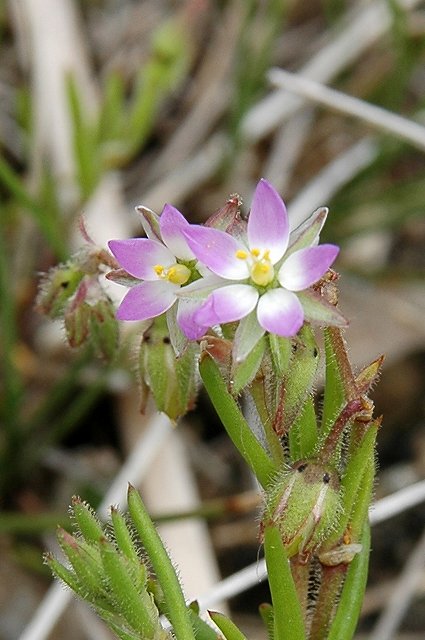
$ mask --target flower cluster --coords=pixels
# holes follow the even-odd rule
[[[118,309],[117,318],[123,320],[145,320],[159,316],[177,306],[176,315],[177,324],[189,340],[199,339],[210,327],[240,320],[235,340],[240,358],[244,357],[266,331],[284,337],[295,336],[306,320],[327,324],[344,325],[346,320],[318,294],[312,288],[326,273],[338,255],[338,247],[331,244],[318,245],[319,235],[327,216],[327,210],[323,208],[314,213],[306,223],[290,235],[288,215],[283,201],[270,183],[263,179],[256,186],[245,234],[241,237],[215,227],[189,224],[179,211],[170,205],[165,205],[156,229],[145,223],[148,237],[125,240],[110,240],[109,247],[123,269],[136,279]]]

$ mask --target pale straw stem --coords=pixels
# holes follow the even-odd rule
[[[268,72],[269,81],[275,86],[286,89],[316,103],[343,114],[355,117],[371,125],[381,131],[387,132],[396,137],[400,138],[425,151],[425,127],[418,123],[360,99],[353,97],[297,74],[290,73],[282,69],[274,68]]]

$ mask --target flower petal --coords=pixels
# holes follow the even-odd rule
[[[167,281],[158,281],[154,282],[144,282],[130,289],[125,296],[118,309],[116,315],[117,319],[122,320],[144,320],[156,317],[169,309],[176,299],[175,291],[180,287]]]
[[[250,249],[256,248],[262,251],[269,250],[271,262],[274,264],[283,256],[287,248],[289,236],[289,224],[288,217],[285,205],[280,196],[268,181],[261,179],[256,188],[253,199],[247,227],[248,240]]]
[[[266,330],[277,335],[284,337],[291,337],[295,335],[302,326],[304,319],[304,314],[303,309],[296,295],[290,291],[279,288],[268,291],[260,298],[257,309],[257,315],[260,325]]]
[[[217,229],[195,225],[188,225],[188,228],[183,231],[189,246],[198,260],[203,263],[216,274],[227,279],[241,280],[249,277],[249,269],[246,261],[236,257],[236,252],[241,249],[246,251],[246,248],[234,238],[225,232]]]
[[[125,240],[113,240],[109,241],[108,246],[122,267],[130,274],[138,278],[145,280],[157,280],[158,276],[153,269],[154,265],[160,264],[164,266],[170,266],[175,262],[175,258],[171,252],[163,245],[157,241],[145,238],[134,238]]]
[[[194,260],[194,255],[188,245],[187,241],[183,233],[183,229],[190,227],[189,223],[179,211],[173,206],[166,204],[160,217],[159,222],[162,240],[165,244],[175,256],[183,260]]]
[[[233,284],[215,290],[206,300],[195,315],[195,320],[198,324],[210,327],[219,324],[236,321],[247,315],[254,309],[258,299],[258,294],[257,290],[249,285],[239,284]]]
[[[195,320],[195,314],[203,303],[198,300],[181,299],[178,304],[177,315],[177,322],[185,336],[190,340],[196,340],[202,337],[210,327],[212,325],[200,325]]]
[[[288,257],[283,263],[279,271],[278,276],[279,281],[282,286],[292,291],[301,291],[308,288],[320,279],[324,275],[339,253],[339,247],[329,244],[321,245],[307,248],[297,251]]]

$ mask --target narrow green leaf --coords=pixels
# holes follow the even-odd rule
[[[102,571],[100,562],[95,557],[96,553],[94,549],[83,548],[80,541],[70,534],[62,529],[58,529],[57,538],[62,550],[70,562],[75,573],[78,581],[85,586],[92,601],[103,592]]]
[[[200,372],[207,392],[229,436],[238,450],[254,473],[264,488],[271,482],[277,471],[276,467],[251,430],[235,400],[228,391],[224,380],[216,363],[208,353],[204,353],[200,362]]]
[[[74,519],[79,531],[87,542],[98,542],[103,538],[104,534],[103,529],[98,519],[88,504],[84,502],[78,497],[75,495],[72,499],[72,512]]]
[[[135,563],[140,563],[140,558],[133,541],[133,538],[125,520],[125,518],[116,508],[112,507],[111,510],[111,518],[115,539],[118,547],[125,556],[131,561]]]
[[[81,597],[87,596],[87,589],[82,590],[79,582],[74,573],[60,563],[53,555],[49,554],[44,554],[44,561],[50,569],[55,576]]]
[[[264,624],[265,624],[267,631],[269,640],[273,640],[274,630],[273,631],[274,623],[274,614],[272,605],[268,603],[262,603],[259,607],[259,612]]]
[[[189,615],[191,619],[194,632],[197,640],[223,640],[222,636],[219,636],[215,630],[202,619],[199,615],[199,609],[196,605],[196,603],[191,603],[188,609]]]
[[[132,520],[144,546],[163,592],[169,618],[177,640],[195,640],[190,618],[186,605],[183,593],[176,572],[164,546],[147,512],[140,496],[134,487],[129,486],[128,495],[128,506]]]
[[[274,526],[266,526],[264,536],[264,547],[274,614],[274,640],[306,640],[302,613],[289,563],[278,528]]]
[[[74,151],[77,167],[79,184],[83,197],[86,198],[91,194],[96,184],[100,174],[99,157],[95,127],[90,125],[83,107],[77,85],[73,76],[70,73],[67,77],[66,87],[70,114],[72,118]]]
[[[215,623],[222,632],[227,640],[247,640],[247,638],[233,622],[223,614],[218,612],[213,611],[209,611],[209,614],[214,623]]]
[[[122,556],[120,556],[114,546],[109,543],[104,539],[100,545],[100,549],[103,567],[109,586],[113,593],[117,602],[120,606],[120,613],[136,631],[140,632],[143,638],[150,639],[155,637],[156,630],[159,625],[157,618],[157,611],[150,596],[144,589],[138,590],[134,583]]]

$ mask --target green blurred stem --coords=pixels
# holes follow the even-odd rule
[[[277,470],[275,465],[254,435],[244,417],[237,403],[228,391],[224,380],[216,363],[208,353],[204,353],[200,362],[200,372],[206,389],[215,409],[232,441],[251,469],[263,487],[267,486],[275,475]]]
[[[151,563],[163,593],[167,608],[167,614],[173,627],[174,633],[177,640],[195,640],[195,636],[193,631],[189,614],[178,578],[169,556],[142,501],[136,489],[130,485],[128,492],[128,507],[133,522]]]
[[[269,526],[265,528],[264,547],[274,614],[274,640],[306,640],[305,632],[301,607],[292,575],[289,562],[284,548],[278,528],[274,526]]]

